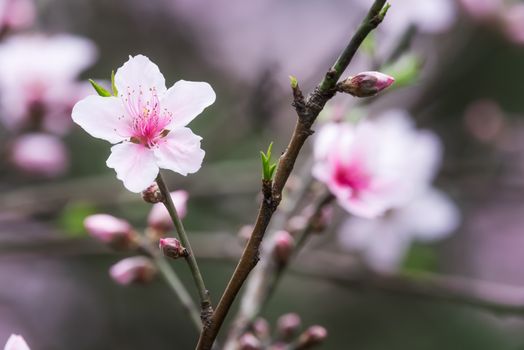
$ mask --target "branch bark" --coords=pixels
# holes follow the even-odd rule
[[[233,302],[252,269],[256,266],[259,259],[259,248],[272,216],[281,201],[283,189],[293,169],[301,149],[306,140],[314,131],[310,128],[325,105],[336,93],[335,86],[367,35],[380,24],[387,9],[386,0],[375,0],[368,13],[344,50],[312,94],[305,101],[297,83],[293,84],[294,106],[298,116],[293,134],[286,150],[280,157],[277,170],[273,182],[263,182],[262,191],[264,195],[252,234],[209,323],[205,324],[201,334],[196,348],[200,350],[210,350],[213,344]]]

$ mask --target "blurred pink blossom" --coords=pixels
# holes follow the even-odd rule
[[[517,3],[513,4],[507,8],[502,17],[503,23],[504,28],[508,38],[517,44],[524,44],[524,3]]]
[[[147,218],[148,226],[158,231],[162,232],[166,232],[172,230],[174,226],[173,222],[168,212],[163,203],[157,203],[152,206],[152,208]],[[187,192],[182,190],[171,192],[171,197],[176,209],[179,216],[182,220],[186,216],[187,212],[187,201],[189,196]]]
[[[169,169],[185,176],[200,169],[205,153],[200,147],[201,138],[193,133],[186,125],[202,112],[205,108],[214,103],[216,96],[210,85],[204,82],[193,82],[181,80],[176,83],[168,90],[165,85],[165,80],[158,67],[145,56],[139,55],[132,57],[116,71],[115,82],[120,95],[115,97],[90,96],[77,103],[73,109],[72,115],[73,121],[94,137],[106,140],[115,145],[111,149],[111,154],[107,161],[107,166],[115,169],[118,179],[122,180],[126,188],[133,192],[140,192],[150,186],[158,174],[160,168]]]
[[[419,192],[425,189],[436,173],[441,157],[441,145],[437,136],[428,131],[417,130],[406,111],[390,110],[374,120],[365,120],[355,125],[348,123],[328,123],[320,130],[314,146],[315,163],[312,174],[319,180],[327,185],[330,190],[337,198],[340,205],[352,214],[370,218],[379,216],[391,208],[403,205]]]
[[[61,175],[67,170],[69,163],[67,150],[61,140],[55,136],[43,133],[29,133],[19,137],[12,143],[10,158],[11,162],[19,169],[31,175],[53,177]]]
[[[30,350],[29,346],[27,344],[22,336],[18,335],[12,334],[5,345],[4,350]]]
[[[426,242],[440,239],[450,234],[458,227],[460,220],[460,214],[454,203],[443,193],[435,189],[430,188],[402,206],[392,209],[379,218],[371,219],[356,217],[349,217],[339,230],[339,240],[343,246],[350,250],[359,252],[363,259],[371,268],[381,271],[390,271],[398,268],[410,246],[412,240],[416,240]]]
[[[459,2],[466,13],[475,19],[483,21],[490,21],[497,17],[502,9],[503,5],[503,0],[459,0]]]
[[[0,45],[0,89],[1,97],[0,101],[2,122],[9,128],[18,129],[33,124],[44,127],[51,131],[59,124],[69,125],[68,110],[72,104],[72,99],[78,97],[80,88],[75,81],[80,73],[94,62],[96,55],[96,48],[92,42],[83,38],[65,34],[52,36],[36,35],[19,35],[10,37]],[[64,126],[60,125],[55,128],[61,129]],[[51,120],[45,121],[49,115]]]
[[[84,227],[89,234],[95,238],[105,243],[110,244],[118,248],[124,248],[129,247],[133,239],[133,228],[128,221],[106,214],[96,214],[88,216],[84,220]]]
[[[126,258],[113,265],[110,269],[109,273],[113,280],[119,284],[124,285],[129,285],[135,283],[142,284],[150,282],[154,277],[156,273],[156,269],[150,259],[140,256],[136,256],[134,257]]]
[[[10,30],[15,30],[25,28],[31,26],[35,20],[36,14],[35,4],[34,4],[33,0],[0,0],[0,28],[3,30],[7,29]]]

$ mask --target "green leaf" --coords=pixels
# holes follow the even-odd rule
[[[421,244],[415,243],[411,247],[403,262],[402,269],[405,272],[412,272],[416,271],[433,272],[437,270],[438,262],[438,258],[436,253],[433,247]]]
[[[111,84],[112,92],[114,96],[118,96],[118,90],[115,83],[115,72],[116,71],[112,70],[111,77]]]
[[[290,82],[290,84],[292,89],[296,89],[298,86],[298,82],[296,77],[292,75],[289,76]]]
[[[84,202],[75,202],[67,205],[62,211],[58,219],[58,224],[68,236],[77,237],[84,236],[86,233],[83,223],[84,219],[88,216],[96,213],[96,208],[92,205],[88,203]]]
[[[89,80],[89,81],[98,94],[100,96],[104,97],[108,97],[112,96],[110,92],[109,92],[104,88],[100,85],[95,82],[94,80],[90,79]]]
[[[277,165],[276,163],[271,164],[270,161],[273,142],[271,142],[265,154],[263,151],[260,151],[262,164],[262,176],[264,180],[268,181],[272,179],[276,169]]]
[[[405,54],[391,64],[383,67],[382,72],[391,76],[395,77],[395,84],[390,88],[397,88],[406,86],[410,85],[414,83],[418,80],[420,73],[422,65],[422,61],[419,56],[412,54]]]

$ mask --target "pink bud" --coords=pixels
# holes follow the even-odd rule
[[[296,334],[301,325],[301,319],[299,315],[295,313],[289,313],[284,315],[283,315],[278,319],[277,324],[277,331],[279,335],[282,339],[289,340]]]
[[[253,326],[252,326],[254,334],[260,339],[265,339],[269,337],[270,333],[270,327],[268,322],[263,318],[258,318],[253,322]]]
[[[84,227],[89,234],[95,238],[118,249],[127,249],[133,246],[135,242],[134,237],[134,232],[132,226],[126,221],[107,214],[97,214],[88,216],[84,220]]]
[[[146,190],[142,191],[142,197],[146,203],[147,202],[153,204],[159,203],[163,201],[164,197],[161,192],[156,182],[153,183],[153,184],[149,186]]]
[[[374,96],[394,83],[394,78],[383,73],[372,71],[358,73],[356,76],[347,78],[337,85],[338,90],[352,95],[358,97],[369,97]]]
[[[50,177],[54,177],[63,174],[66,170],[68,166],[68,157],[67,152],[62,142],[57,137],[42,133],[34,133],[30,134],[26,134],[16,139],[12,145],[10,158],[13,164],[21,170],[29,174]]]
[[[298,344],[297,348],[304,349],[312,347],[319,344],[325,340],[327,336],[327,331],[323,326],[315,325],[310,327],[299,337]]]
[[[159,246],[164,256],[174,259],[178,259],[179,258],[188,256],[188,251],[183,247],[178,239],[174,238],[161,238],[159,241]]]
[[[158,231],[163,232],[167,232],[173,229],[174,225],[170,216],[168,212],[163,203],[158,203],[153,205],[148,217],[148,226]],[[187,205],[188,193],[182,190],[178,190],[180,191],[171,192],[171,197],[173,201],[178,214],[180,218],[184,218],[187,212]]]
[[[12,334],[5,345],[4,350],[30,350],[29,346],[27,344],[24,339],[21,335],[18,335]]]
[[[242,335],[239,340],[239,349],[242,350],[258,350],[262,349],[261,341],[257,338],[251,333],[247,333],[243,335]]]
[[[156,269],[150,259],[141,256],[137,256],[124,259],[113,265],[110,269],[109,273],[113,280],[119,284],[124,285],[129,285],[134,283],[139,284],[145,284],[150,282],[156,274]]]
[[[275,259],[281,264],[286,264],[290,257],[293,251],[294,243],[294,239],[290,233],[282,230],[275,233],[274,253]]]

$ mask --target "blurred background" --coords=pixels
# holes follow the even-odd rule
[[[119,286],[110,277],[107,269],[127,254],[114,252],[87,235],[82,222],[87,215],[104,212],[126,219],[137,228],[145,228],[150,205],[125,189],[105,163],[110,151],[107,143],[93,138],[70,122],[70,110],[77,100],[91,92],[85,82],[91,77],[104,84],[129,55],[143,54],[159,65],[169,86],[180,79],[210,82],[217,94],[217,102],[191,123],[192,130],[202,137],[206,157],[201,171],[189,178],[167,173],[170,188],[189,192],[186,227],[195,241],[194,247],[214,301],[219,300],[242,244],[236,238],[239,228],[254,221],[257,208],[260,173],[259,152],[274,140],[274,155],[284,150],[297,117],[292,109],[288,75],[296,75],[304,91],[311,91],[337,57],[372,2],[368,0],[216,0],[211,2],[196,0],[2,0],[2,37],[0,45],[0,153],[0,344],[12,333],[23,334],[32,349],[192,349],[198,336],[181,307],[160,278],[145,286]],[[365,43],[346,75],[381,66],[398,80],[391,90],[356,106],[350,96],[339,96],[329,103],[330,111],[339,108],[370,118],[392,108],[408,111],[421,128],[432,130],[441,138],[445,153],[435,184],[460,210],[460,226],[443,239],[429,243],[413,242],[394,272],[412,275],[431,273],[489,282],[494,291],[514,290],[514,309],[503,313],[464,303],[424,297],[367,284],[346,284],[323,273],[308,274],[308,268],[291,269],[262,314],[272,323],[283,313],[298,312],[304,325],[321,324],[330,333],[322,349],[524,349],[524,215],[524,78],[524,2],[498,0],[394,0],[383,26]],[[316,242],[315,249],[350,258],[354,254],[339,245],[337,226],[344,214],[336,208],[337,218]],[[174,267],[192,294],[196,294],[186,265],[176,262]],[[46,52],[46,41],[58,36],[63,42]],[[312,151],[309,143],[299,159],[299,169]],[[328,260],[318,267],[330,270]],[[336,272],[344,278],[343,267]],[[321,116],[330,119],[329,111]]]

